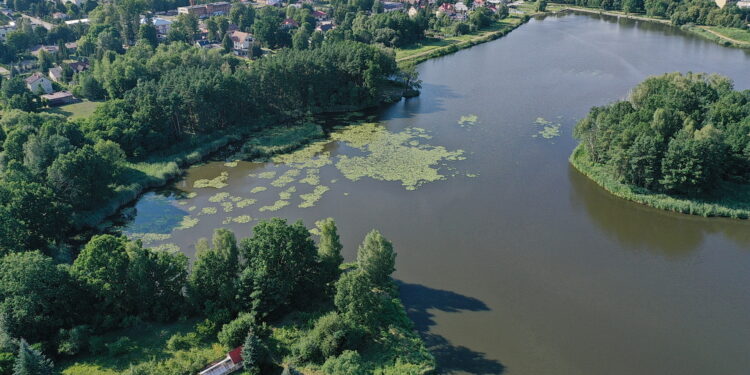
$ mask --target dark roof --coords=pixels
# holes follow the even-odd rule
[[[42,73],[36,72],[30,76],[25,79],[26,84],[30,84],[42,78],[46,78],[41,74]]]

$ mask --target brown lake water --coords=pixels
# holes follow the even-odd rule
[[[477,374],[749,374],[750,366],[750,222],[702,218],[663,212],[614,198],[571,168],[566,160],[575,146],[571,127],[594,106],[624,98],[630,89],[649,75],[675,71],[716,72],[734,78],[737,89],[750,89],[750,53],[713,44],[667,26],[599,16],[570,14],[533,20],[502,39],[420,64],[422,95],[378,110],[363,131],[338,130],[335,141],[308,149],[314,156],[306,160],[300,153],[292,163],[211,162],[188,169],[186,177],[167,190],[147,194],[135,205],[139,215],[124,229],[128,233],[146,233],[151,245],[166,244],[192,256],[196,239],[210,236],[214,228],[225,226],[245,238],[258,218],[279,217],[303,220],[310,228],[317,219],[335,217],[349,261],[354,259],[357,246],[369,229],[377,228],[394,243],[398,253],[396,277],[402,284],[402,297],[415,323],[438,358],[442,372]],[[225,171],[226,187],[195,188],[196,181],[219,178]],[[317,185],[319,194],[307,197],[311,207],[298,207]]]

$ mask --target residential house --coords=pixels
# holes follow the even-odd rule
[[[318,10],[314,10],[311,15],[315,18],[318,22],[326,20],[328,17],[327,13]]]
[[[198,375],[222,375],[229,374],[238,370],[242,368],[242,360],[241,353],[242,347],[237,347],[228,353],[224,359],[215,362],[205,369],[199,372]]]
[[[265,4],[269,6],[281,6],[283,5],[283,1],[281,0],[265,0]],[[260,2],[263,3],[263,1]]]
[[[399,2],[391,2],[387,1],[382,3],[383,7],[383,11],[386,13],[389,12],[398,11],[402,11],[404,8],[404,4]]]
[[[63,71],[62,67],[58,66],[52,68],[50,68],[48,74],[48,75],[51,80],[59,83],[63,81]]]
[[[750,0],[747,0],[743,1],[739,1],[736,3],[737,7],[745,9],[746,8],[750,8]]]
[[[76,52],[78,47],[77,42],[69,42],[64,44],[69,54],[70,53],[74,53]]]
[[[49,54],[54,54],[58,52],[60,48],[56,45],[38,45],[40,46],[33,47],[31,50],[31,54],[37,57],[39,57],[41,51],[45,51]]]
[[[283,29],[291,29],[296,28],[300,26],[298,22],[293,19],[289,18],[287,18],[282,22],[281,27]]]
[[[10,22],[10,23],[6,25],[0,26],[0,40],[5,41],[7,37],[8,34],[16,30],[16,26],[15,22]]]
[[[40,72],[36,72],[30,76],[25,79],[26,86],[31,92],[36,93],[42,92],[48,94],[53,92],[52,82]]]
[[[37,64],[37,60],[35,59],[25,59],[15,64],[15,68],[20,72],[25,72],[36,68]]]
[[[461,13],[465,13],[468,11],[468,7],[462,2],[457,2],[454,7],[455,11]]]
[[[53,19],[58,20],[64,20],[68,18],[67,14],[60,12],[56,12],[52,14]]]
[[[335,28],[333,21],[322,21],[324,22],[319,22],[315,29],[317,31],[325,32]]]
[[[172,21],[159,17],[155,17],[150,20],[152,25],[154,26],[157,32],[157,36],[163,36],[167,35],[172,24]],[[140,20],[140,24],[145,24],[150,21],[145,17]]]
[[[41,97],[50,107],[63,105],[73,103],[79,101],[73,94],[68,91],[60,91],[49,94],[41,95]]]
[[[86,70],[90,67],[90,64],[86,62],[80,61],[76,61],[68,64],[71,69],[73,70],[74,74],[82,72]]]
[[[436,10],[436,15],[441,16],[439,15],[444,14],[450,16],[454,14],[455,12],[454,5],[449,3],[444,3],[439,6],[437,12]]]
[[[233,42],[233,52],[239,56],[247,56],[252,49],[254,44],[254,37],[249,33],[238,31],[233,31],[228,34]]]
[[[189,6],[179,7],[177,8],[178,14],[189,14],[197,16],[199,18],[207,18],[211,16],[222,15],[228,14],[231,8],[231,4],[227,2],[218,2],[214,3],[204,4]]]
[[[735,2],[738,0],[714,0],[717,5],[720,8],[722,8],[728,4],[730,4]]]
[[[414,7],[410,7],[410,8],[407,13],[409,16],[410,17],[416,17],[418,14],[418,10]]]

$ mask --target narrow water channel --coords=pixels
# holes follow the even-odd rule
[[[574,123],[592,107],[625,97],[629,89],[650,75],[674,71],[717,72],[733,78],[738,89],[750,89],[750,53],[713,44],[667,26],[601,16],[568,14],[533,20],[502,39],[421,64],[422,95],[385,108],[367,120],[366,131],[337,130],[334,142],[317,144],[305,152],[274,163],[212,162],[191,168],[170,190],[148,194],[136,204],[137,216],[125,231],[159,245],[193,255],[196,239],[209,236],[215,227],[226,226],[244,238],[258,219],[277,216],[312,224],[320,218],[336,218],[349,261],[353,259],[358,244],[370,228],[377,228],[397,246],[397,273],[406,307],[446,373],[491,374],[750,374],[750,222],[669,214],[614,198],[571,168],[566,161],[575,144],[571,134]]]

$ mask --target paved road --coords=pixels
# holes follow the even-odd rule
[[[52,29],[54,25],[48,22],[46,22],[38,18],[23,14],[23,18],[26,18],[32,21],[32,23],[38,24],[41,25],[48,30]]]

